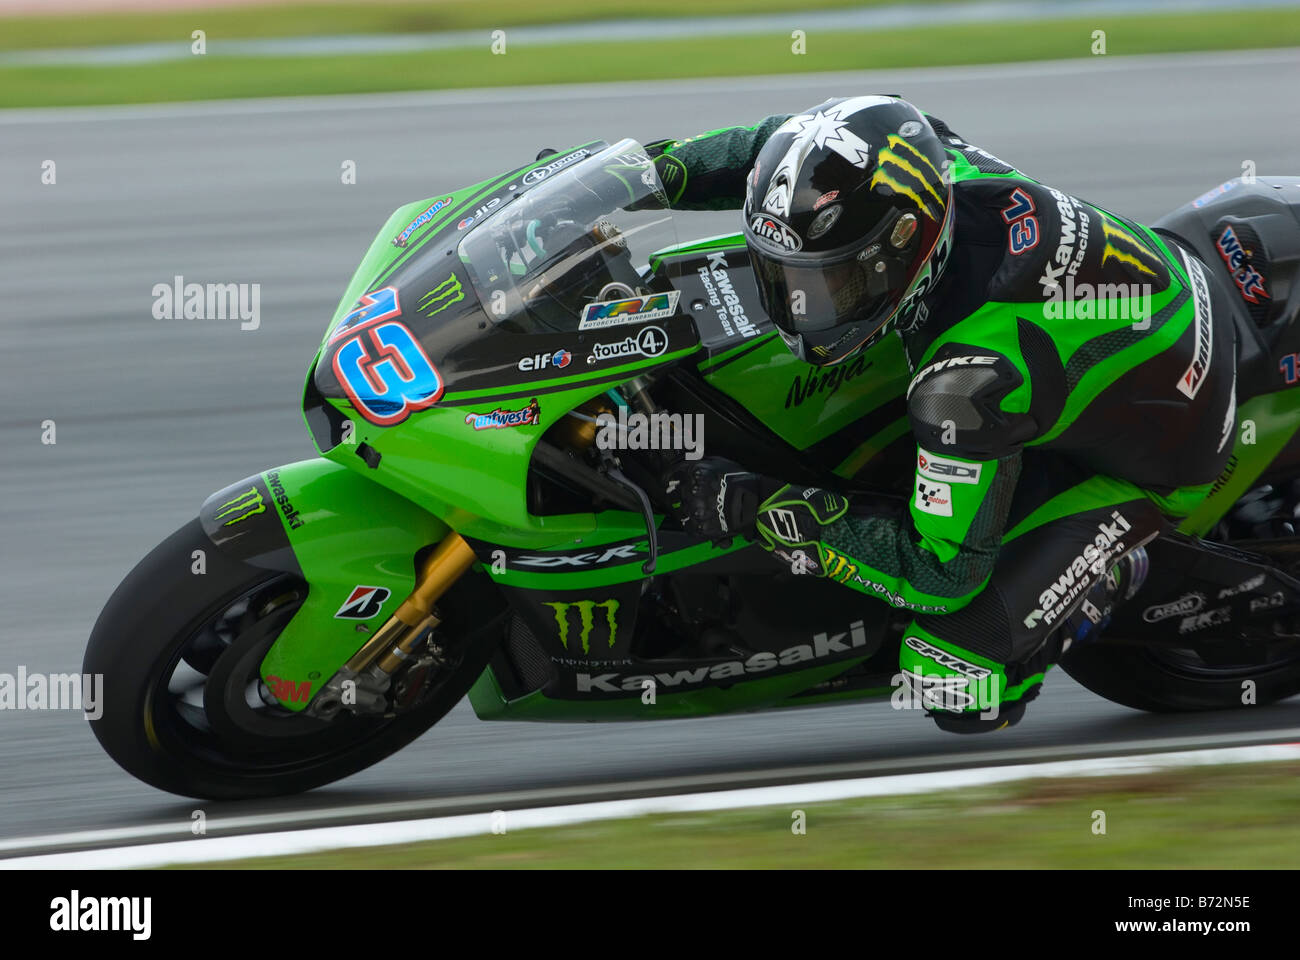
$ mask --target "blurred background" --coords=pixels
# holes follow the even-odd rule
[[[888,3],[883,0],[662,0],[648,7],[609,0],[522,0],[288,4],[258,0],[0,0],[0,605],[0,671],[79,671],[86,636],[113,587],[153,545],[191,518],[209,492],[270,466],[315,455],[298,407],[304,374],[328,319],[371,238],[396,206],[457,189],[530,161],[539,149],[601,139],[683,137],[860,92],[898,92],[1032,177],[1146,223],[1244,170],[1300,176],[1300,7],[1290,2],[1117,0]],[[504,791],[847,764],[866,773],[1143,749],[1274,740],[1300,729],[1300,701],[1225,715],[1148,716],[1108,703],[1054,674],[1020,726],[993,741],[944,735],[921,717],[876,704],[774,714],[611,726],[479,724],[464,703],[416,744],[362,774],[304,797],[237,807],[237,813],[306,810],[379,799],[456,798]],[[194,805],[132,781],[101,752],[78,712],[0,711],[0,840],[15,848],[31,835],[166,823],[187,832]],[[151,289],[178,276],[196,282],[261,284],[261,326],[243,331],[238,320],[156,320]],[[1002,848],[1064,867],[1091,856],[1042,839]],[[688,215],[699,236],[739,229],[735,213]],[[45,421],[57,424],[57,443],[42,442]]]

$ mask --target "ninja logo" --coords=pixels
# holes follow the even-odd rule
[[[591,636],[595,625],[595,610],[600,609],[604,610],[604,619],[608,632],[608,647],[613,648],[616,640],[618,601],[613,599],[600,602],[585,600],[566,602],[548,602],[544,604],[553,609],[558,629],[559,640],[565,649],[569,650],[570,628],[569,610],[573,609],[577,610],[579,631],[578,639],[584,654],[589,653]]]
[[[378,614],[383,604],[392,593],[388,588],[358,585],[353,590],[345,602],[334,615],[336,619],[352,619],[363,620],[372,618]]]

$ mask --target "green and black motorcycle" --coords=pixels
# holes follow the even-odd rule
[[[626,140],[588,143],[460,191],[398,208],[382,229],[350,283],[307,373],[302,408],[320,458],[272,468],[213,493],[194,519],[154,549],[119,586],[94,625],[83,670],[102,675],[109,695],[93,730],[108,753],[132,775],[166,791],[203,798],[247,798],[307,790],[364,769],[420,736],[467,694],[479,718],[562,721],[648,720],[888,697],[894,692],[901,633],[914,612],[884,590],[877,604],[826,580],[789,571],[743,537],[718,546],[688,535],[668,517],[661,478],[670,461],[699,454],[668,438],[706,440],[708,453],[790,481],[903,500],[911,491],[915,452],[903,401],[911,373],[896,337],[841,365],[818,370],[793,358],[761,309],[740,235],[684,242],[646,149]],[[1141,709],[1175,711],[1239,706],[1243,680],[1255,681],[1257,703],[1300,693],[1300,541],[1293,529],[1300,475],[1296,382],[1300,377],[1300,297],[1284,300],[1300,272],[1300,178],[1263,178],[1185,205],[1160,223],[1226,277],[1209,230],[1226,211],[1257,228],[1271,252],[1272,314],[1240,317],[1239,421],[1251,423],[1208,502],[1176,532],[1148,544],[1152,574],[1099,641],[1072,652],[1063,667],[1098,695]],[[1259,577],[1234,597],[1214,596],[1195,573],[1208,555],[1234,558]],[[1190,635],[1178,625],[1205,608],[1228,611]]]

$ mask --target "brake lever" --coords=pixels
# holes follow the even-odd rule
[[[646,527],[648,540],[649,556],[642,566],[643,573],[647,576],[653,575],[657,562],[658,553],[657,530],[655,526],[653,510],[646,491],[625,475],[617,465],[609,451],[603,451],[606,462],[606,474],[613,480],[631,491],[637,498],[641,506],[642,514]]]

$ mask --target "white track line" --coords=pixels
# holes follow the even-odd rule
[[[150,104],[21,108],[0,109],[0,125],[19,124],[171,119],[225,115],[272,115],[355,110],[411,109],[528,103],[568,103],[574,100],[625,100],[640,97],[719,95],[737,91],[786,93],[807,89],[830,95],[837,89],[885,84],[887,89],[898,90],[900,84],[981,82],[993,79],[1023,79],[1104,72],[1163,71],[1179,66],[1228,70],[1264,66],[1296,66],[1300,61],[1298,48],[1252,50],[1107,56],[950,67],[928,67],[733,77],[472,88],[465,89],[231,99]]]
[[[357,822],[452,816],[445,808],[499,809],[595,801],[600,794],[652,796],[748,789],[784,782],[790,784],[903,775],[899,771],[924,765],[934,768],[910,773],[940,773],[947,770],[1062,761],[1068,759],[1100,759],[1156,752],[1199,751],[1240,746],[1260,746],[1263,739],[1272,743],[1300,743],[1300,728],[1276,728],[1223,734],[1135,739],[1097,744],[1092,748],[1100,757],[1068,756],[1080,748],[1055,745],[976,750],[925,758],[907,756],[874,760],[793,766],[723,773],[677,775],[634,781],[498,791],[397,801],[389,800],[343,805],[301,807],[233,816],[208,817],[209,834],[268,832],[276,828],[301,829],[330,820],[335,825],[352,825]],[[191,823],[185,818],[175,821],[20,837],[0,841],[0,855],[33,856],[44,850],[58,851],[189,839]]]
[[[0,869],[120,869],[298,854],[337,849],[403,844],[493,833],[493,825],[504,825],[506,832],[655,814],[771,806],[796,806],[851,798],[912,794],[1043,777],[1114,776],[1204,765],[1300,759],[1300,744],[1281,744],[1030,764],[855,779],[577,804],[384,823],[375,823],[190,840],[16,858],[0,862]]]

